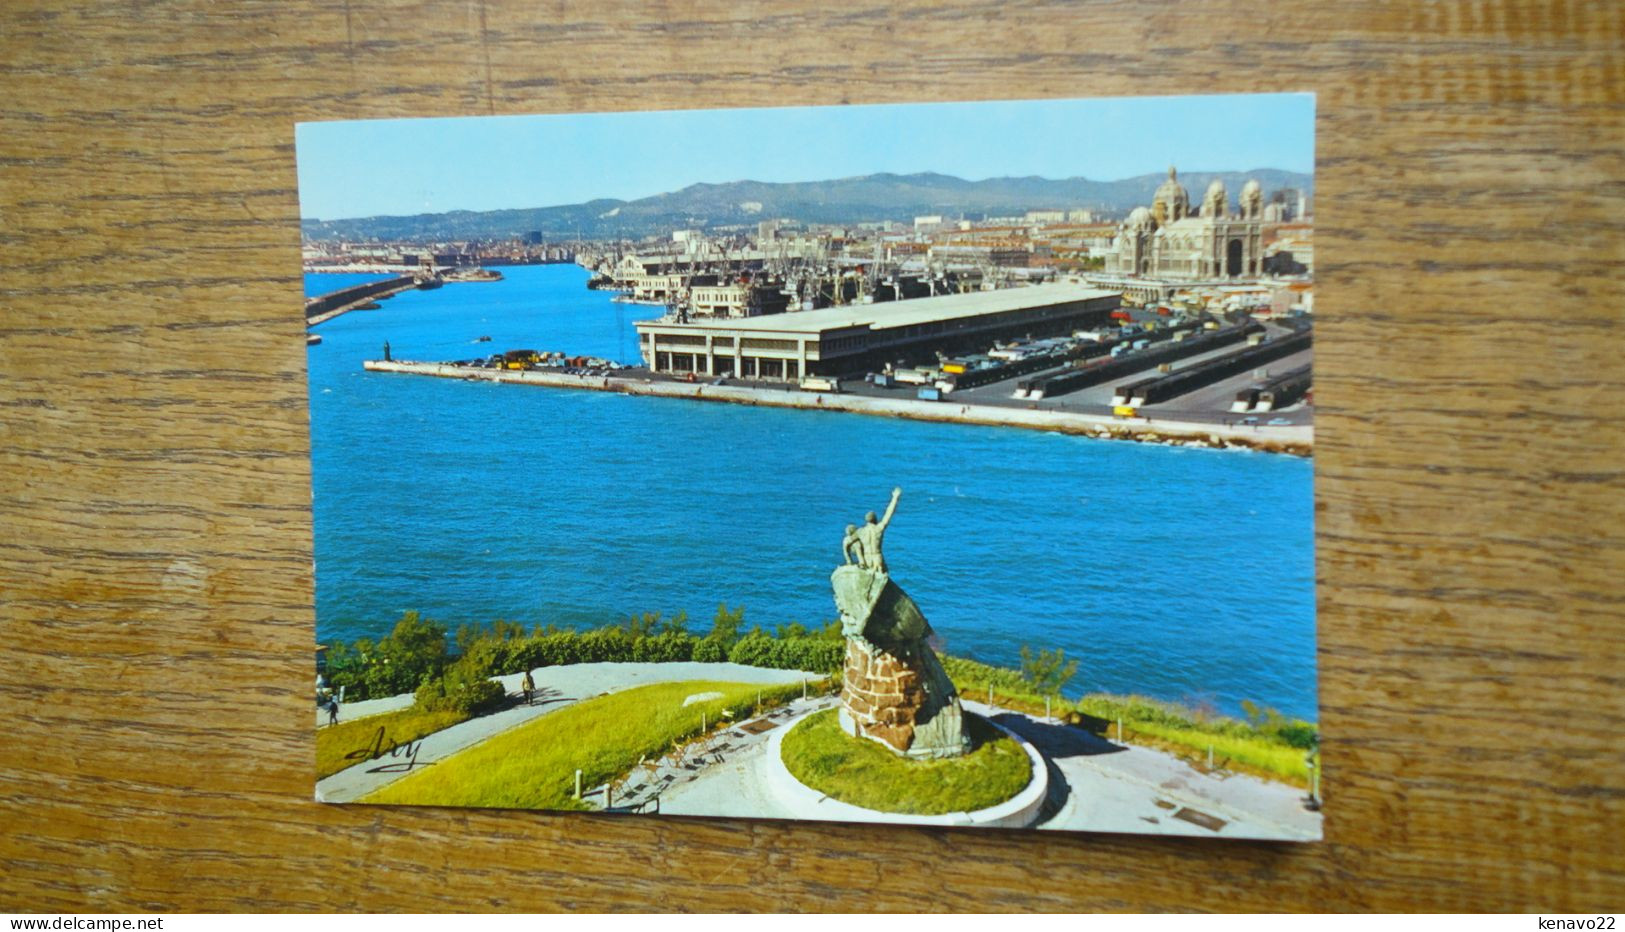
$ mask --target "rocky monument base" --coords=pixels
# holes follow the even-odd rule
[[[899,754],[920,758],[958,757],[970,748],[957,693],[928,642],[933,632],[917,605],[890,577],[881,554],[881,538],[894,513],[901,490],[895,490],[883,521],[869,513],[864,528],[849,527],[842,551],[850,560],[832,573],[831,583],[847,644],[839,721],[848,734],[878,741]]]
[[[839,720],[847,734],[874,739],[907,756],[927,758],[955,756],[968,750],[959,700],[939,661],[929,647],[919,653],[887,651],[874,644],[856,638],[848,639]]]

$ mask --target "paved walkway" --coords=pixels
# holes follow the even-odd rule
[[[1057,811],[1037,828],[1050,829],[1285,840],[1315,840],[1321,837],[1321,814],[1303,809],[1304,790],[1242,774],[1201,772],[1182,759],[1154,749],[1115,743],[1082,730],[968,701],[966,708],[991,717],[1029,740],[1053,765],[1051,776]]]
[[[339,719],[339,723],[394,711],[412,706],[414,699],[413,694],[409,693],[401,695],[369,700],[341,703]],[[316,722],[319,728],[328,724],[328,714],[318,706],[316,710]]]
[[[818,680],[820,676],[799,671],[774,670],[729,663],[595,663],[539,668],[531,672],[536,685],[535,704],[527,706],[522,703],[457,724],[396,749],[385,735],[376,757],[316,782],[316,800],[326,802],[351,802],[388,784],[412,770],[424,767],[506,730],[582,700],[653,683],[704,680],[772,685]],[[496,678],[510,695],[518,695],[522,672]],[[390,702],[404,698],[410,706],[411,695],[373,702]]]
[[[764,781],[757,778],[756,763],[764,759],[764,749],[776,729],[787,728],[808,714],[836,706],[836,696],[817,696],[795,700],[764,716],[744,721],[669,755],[634,768],[609,799],[610,809],[675,814],[793,817],[776,811]],[[603,806],[605,785],[583,794],[589,800]],[[675,809],[667,804],[672,798],[680,801]]]
[[[1204,774],[1174,756],[1147,748],[1117,745],[1083,731],[966,700],[966,709],[988,716],[1032,742],[1051,763],[1052,802],[1039,829],[1284,840],[1315,840],[1321,836],[1321,815],[1302,809],[1303,790],[1242,775]],[[658,789],[660,812],[667,814],[765,818],[795,817],[766,792],[765,735],[742,741],[735,728],[725,734],[730,744],[716,759],[702,754],[703,766],[685,769]],[[834,698],[794,706],[791,712],[775,721],[783,728],[813,711],[834,705]]]

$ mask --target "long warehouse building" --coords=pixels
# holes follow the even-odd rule
[[[840,376],[880,370],[888,363],[912,364],[934,360],[936,355],[985,350],[993,341],[1059,335],[1104,324],[1121,303],[1121,294],[1066,282],[1033,286],[740,318],[692,318],[686,322],[664,319],[637,322],[642,359],[650,369],[662,373],[793,381],[807,375]]]

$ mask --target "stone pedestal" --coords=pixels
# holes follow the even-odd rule
[[[847,733],[878,741],[898,753],[914,757],[954,757],[967,751],[959,697],[927,640],[932,632],[913,601],[885,574],[850,565],[839,568],[831,580],[847,637],[840,720]]]

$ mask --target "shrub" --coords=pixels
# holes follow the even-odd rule
[[[467,644],[462,657],[457,661],[457,665],[472,673],[487,677],[513,672],[517,665],[511,663],[516,652],[513,648],[518,643],[492,639],[479,639]]]
[[[1241,705],[1249,725],[1259,733],[1273,737],[1292,747],[1304,750],[1312,750],[1318,746],[1318,731],[1314,725],[1298,720],[1288,720],[1275,709],[1268,707],[1261,707],[1249,700],[1242,700]]]
[[[475,667],[460,661],[447,668],[442,676],[426,680],[415,692],[414,699],[416,707],[431,712],[456,712],[471,715],[487,710],[500,702],[506,693],[501,684],[490,679]]]
[[[726,662],[728,658],[728,650],[721,639],[708,637],[695,643],[692,658],[695,662]]]
[[[633,643],[631,660],[638,662],[678,662],[692,659],[696,639],[680,630],[668,630],[659,634],[637,638]]]
[[[1079,662],[1075,659],[1069,662],[1065,658],[1064,650],[1054,650],[1042,649],[1035,653],[1029,646],[1023,645],[1020,652],[1022,667],[1021,677],[1038,695],[1059,696],[1066,683],[1075,675]]]

